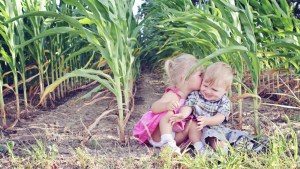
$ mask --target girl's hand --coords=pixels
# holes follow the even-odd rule
[[[171,102],[167,102],[166,105],[167,110],[172,111],[174,110],[180,106],[178,101],[169,101]]]
[[[181,121],[185,119],[186,118],[182,115],[184,114],[182,114],[178,113],[180,114],[175,114],[171,117],[170,118],[169,122],[170,122],[172,126],[176,123]]]
[[[197,121],[198,126],[196,128],[200,131],[201,130],[206,126],[207,126],[210,119],[210,117],[203,116],[200,116],[198,117],[197,118],[198,123]]]

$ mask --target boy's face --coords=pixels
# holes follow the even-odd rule
[[[224,85],[215,83],[214,84],[210,84],[207,82],[205,82],[205,76],[204,78],[201,85],[200,90],[205,99],[211,101],[215,100],[219,100],[223,95],[227,93],[226,87]]]

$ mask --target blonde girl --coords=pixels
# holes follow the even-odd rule
[[[149,143],[155,147],[161,147],[165,145],[171,148],[175,152],[180,153],[180,149],[177,145],[181,144],[187,138],[188,132],[185,128],[185,122],[184,120],[175,124],[172,126],[169,120],[173,115],[178,113],[179,108],[183,105],[189,93],[195,90],[198,90],[200,85],[201,86],[203,69],[198,67],[191,75],[190,70],[199,62],[193,55],[187,54],[182,54],[175,58],[170,59],[165,62],[165,70],[168,77],[168,81],[170,84],[161,98],[153,103],[150,111],[146,112],[134,127],[133,134],[139,141],[139,143]]]

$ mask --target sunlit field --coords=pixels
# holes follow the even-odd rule
[[[300,124],[300,76],[300,25],[299,18],[300,2],[290,0],[167,0],[105,0],[99,1],[89,0],[0,0],[0,154],[0,168],[184,168],[300,168],[299,152]],[[232,104],[230,120],[231,128],[245,131],[258,138],[269,138],[265,150],[258,153],[244,149],[230,147],[228,155],[221,151],[206,155],[200,155],[194,152],[192,145],[181,145],[183,155],[175,155],[166,149],[162,150],[138,142],[132,135],[133,126],[149,108],[153,102],[161,97],[167,85],[164,75],[163,64],[166,59],[176,56],[181,53],[190,53],[199,59],[198,65],[206,66],[217,61],[228,63],[234,69],[234,81],[228,95]]]

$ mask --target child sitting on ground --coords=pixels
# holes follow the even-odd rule
[[[228,64],[220,62],[209,65],[204,75],[202,83],[200,87],[197,91],[193,91],[188,97],[184,105],[180,110],[178,114],[174,114],[170,119],[171,126],[172,125],[182,121],[191,114],[194,116],[197,121],[192,121],[190,127],[188,134],[189,139],[193,144],[195,148],[199,153],[204,154],[207,149],[207,142],[215,151],[218,146],[225,148],[223,149],[227,152],[227,145],[223,143],[227,141],[225,136],[231,129],[226,128],[224,124],[226,123],[229,117],[230,111],[230,101],[226,94],[230,88],[233,78],[233,74],[232,70]]]
[[[198,61],[194,56],[187,54],[182,54],[174,59],[170,59],[165,62],[165,71],[168,76],[171,87],[167,88],[163,96],[158,100],[152,104],[150,111],[146,112],[134,127],[133,134],[139,141],[139,143],[149,143],[155,147],[161,147],[165,145],[170,148],[176,153],[180,154],[180,148],[177,146],[187,139],[187,131],[185,127],[185,121],[181,121],[171,126],[169,120],[173,115],[178,113],[179,108],[183,105],[189,93],[193,91],[198,89],[201,84],[202,80],[202,76],[203,68],[197,68],[192,74],[188,76],[190,69],[197,65]]]

